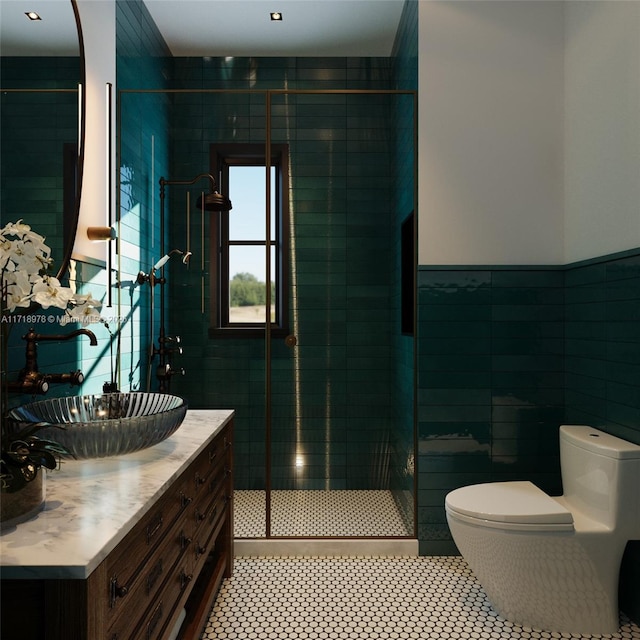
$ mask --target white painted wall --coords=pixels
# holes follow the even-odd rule
[[[640,247],[640,2],[609,1],[605,2],[567,2],[565,12],[566,37],[565,79],[565,253],[566,263],[628,249]]]
[[[77,0],[85,47],[86,80],[84,89],[86,93],[85,149],[80,215],[73,254],[74,258],[106,262],[107,250],[115,243],[95,242],[88,240],[86,233],[89,226],[106,226],[108,215],[107,207],[108,199],[107,172],[108,168],[107,139],[108,126],[106,92],[106,84],[111,83],[114,88],[112,96],[112,120],[111,137],[113,146],[115,139],[115,108],[116,56],[116,34],[115,1]],[[115,161],[112,153],[109,170],[111,177],[115,175]],[[115,194],[115,184],[112,178],[112,194]]]
[[[563,3],[528,1],[420,1],[419,14],[419,264],[557,264],[563,262]]]

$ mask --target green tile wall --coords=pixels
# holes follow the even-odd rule
[[[78,57],[11,57],[1,56],[0,61],[0,76],[2,89],[22,89],[18,92],[2,92],[0,109],[2,113],[0,132],[1,145],[0,170],[2,185],[0,192],[0,227],[8,222],[22,219],[37,232],[47,238],[54,260],[53,268],[56,273],[63,256],[63,236],[62,228],[64,184],[63,177],[63,152],[65,143],[78,144],[78,104],[77,87],[80,77],[80,61]]]
[[[290,315],[298,319],[296,357],[281,343],[274,343],[272,365],[272,479],[274,488],[375,488],[390,481],[381,475],[390,455],[392,328],[391,298],[393,261],[388,239],[393,225],[388,124],[392,105],[389,96],[306,95],[302,96],[273,96],[273,142],[288,142],[291,156],[291,197],[294,226],[295,254]],[[184,273],[172,268],[172,293],[183,302],[179,308],[173,305],[172,327],[184,337],[186,355],[179,361],[188,371],[184,379],[175,381],[176,389],[184,389],[194,406],[233,406],[237,412],[237,483],[242,488],[264,487],[264,379],[264,349],[262,341],[210,340],[207,335],[208,317],[200,312],[200,273]],[[256,94],[208,94],[196,92],[173,96],[176,113],[174,166],[176,175],[195,175],[208,166],[208,144],[213,141],[263,142],[265,133],[265,95]],[[260,78],[259,69],[287,69],[292,86],[305,86],[306,78],[321,75],[331,88],[349,76],[366,77],[372,70],[370,59],[359,74],[353,60],[331,59],[333,70],[326,68],[328,61],[289,60],[265,61],[260,59],[246,65],[234,60],[234,79],[228,81],[234,88],[247,89],[240,76],[249,68]],[[193,61],[178,59],[176,75],[191,82],[200,76]],[[292,474],[294,454],[291,439],[305,455],[305,472]],[[174,237],[184,237],[185,213],[174,216]],[[198,220],[192,222],[193,253],[201,255]],[[178,194],[174,211],[184,210],[184,194]],[[202,345],[207,345],[211,356],[202,355]],[[211,378],[197,373],[211,370]]]
[[[640,256],[631,254],[571,266],[566,272],[566,416],[568,422],[589,424],[604,429],[618,436],[640,444]]]
[[[45,237],[53,262],[50,273],[55,276],[63,258],[63,149],[65,144],[77,144],[78,118],[77,84],[80,78],[80,61],[78,57],[2,57],[0,73],[3,89],[23,89],[19,92],[2,92],[1,162],[2,188],[0,192],[0,226],[21,219],[37,233]],[[101,388],[102,381],[109,377],[109,336],[103,325],[91,325],[99,344],[91,347],[87,338],[82,337],[63,342],[42,340],[38,345],[38,370],[44,373],[67,373],[81,369],[86,380],[81,387],[52,383],[46,397],[56,397],[89,393]],[[10,324],[7,380],[16,380],[25,363],[25,343],[22,338],[32,326],[41,335],[65,335],[78,328],[77,324],[61,325],[62,311],[50,308],[29,314]],[[97,300],[105,296],[104,278],[99,270],[79,262],[72,262],[71,277],[62,284],[72,284],[81,293],[90,292]],[[33,400],[31,395],[10,393],[10,407]]]
[[[290,140],[297,150],[295,208],[302,221],[299,227],[297,309],[303,317],[306,367],[298,381],[304,397],[304,434],[312,461],[321,459],[325,447],[315,443],[330,417],[332,452],[327,460],[339,470],[331,486],[364,486],[363,473],[370,475],[372,454],[384,463],[394,450],[404,466],[398,488],[411,495],[413,473],[412,410],[412,339],[392,335],[397,321],[392,301],[398,278],[391,253],[397,250],[397,239],[390,246],[377,240],[404,219],[413,193],[413,157],[402,140],[392,154],[388,126],[395,108],[397,124],[414,105],[392,105],[387,97],[378,105],[341,105],[342,97],[319,104],[300,98],[297,104],[305,113],[293,113],[290,104],[273,106],[273,137]],[[171,330],[181,333],[186,344],[196,345],[174,364],[187,368],[185,379],[175,379],[175,389],[188,395],[192,406],[233,406],[238,412],[237,444],[239,476],[248,487],[264,486],[264,346],[261,340],[212,342],[207,338],[207,315],[201,312],[202,271],[207,274],[210,260],[199,240],[201,221],[192,218],[190,230],[194,255],[205,255],[205,261],[186,272],[170,263]],[[188,59],[174,59],[171,88],[203,90],[230,89],[255,90],[279,87],[325,89],[346,88],[386,89],[392,86],[391,59],[305,58],[233,59]],[[264,141],[264,95],[171,94],[166,111],[171,113],[169,144],[172,152],[169,173],[174,177],[197,175],[208,166],[208,146],[211,141]],[[143,122],[135,120],[123,136],[123,212],[144,211],[141,194],[145,164],[137,130],[146,130]],[[274,345],[273,380],[275,433],[280,429],[282,443],[274,442],[274,450],[279,456],[291,430],[292,379],[297,376],[282,345]],[[137,24],[119,39],[119,70],[132,87],[140,85],[144,60],[136,60]],[[172,211],[172,241],[180,245],[186,237],[184,196],[177,188],[170,196]],[[363,392],[362,370],[384,361],[385,374]],[[327,293],[340,301],[330,320],[317,319]],[[400,177],[393,196],[405,199],[399,214],[388,214],[393,179]],[[304,482],[302,486],[325,486],[324,463]],[[322,232],[327,215],[344,218],[348,207],[349,221]],[[402,419],[402,428],[391,445],[388,424],[392,416]],[[143,107],[127,106],[145,114],[165,113],[159,106]],[[131,49],[130,73],[121,60],[121,52]],[[415,10],[407,28],[417,43]],[[276,468],[275,476],[285,484],[293,482]],[[326,385],[331,385],[330,410],[326,408]],[[327,177],[335,188],[330,198],[326,193]],[[127,273],[133,274],[136,266],[125,259]],[[371,441],[373,449],[364,455],[363,443]],[[328,152],[332,162],[332,174],[326,173]],[[123,20],[124,7],[118,10],[119,27]],[[140,227],[149,224],[139,212]],[[371,424],[382,415],[381,428]],[[204,301],[208,304],[208,290],[205,286]],[[141,297],[136,304],[145,309]],[[371,322],[372,309],[378,317]],[[354,337],[351,347],[345,340]]]
[[[640,444],[640,258],[637,250],[580,263],[546,268],[437,268],[419,267],[418,414],[419,461],[418,500],[419,537],[422,553],[446,553],[454,551],[444,513],[445,493],[462,485],[508,479],[529,479],[554,495],[561,493],[557,437],[558,426],[563,423],[588,424]]]
[[[164,95],[155,93],[133,94],[125,92],[130,89],[159,89],[164,87],[167,66],[170,62],[169,52],[143,3],[118,1],[116,5],[116,58],[118,85],[119,95],[118,168],[118,212],[119,234],[118,248],[120,273],[114,273],[115,283],[113,293],[116,315],[120,320],[121,357],[119,383],[122,390],[146,390],[150,337],[150,290],[148,284],[136,285],[136,277],[139,271],[148,273],[151,267],[161,256],[159,186],[158,181],[161,176],[168,174],[168,158],[171,105]],[[155,339],[159,320],[159,287],[156,287],[154,307]]]
[[[527,477],[549,492],[559,491],[557,429],[563,418],[564,278],[562,269],[439,269],[420,266],[419,270],[418,381],[418,436],[419,440],[418,527],[421,553],[446,553],[454,551],[444,513],[444,498],[447,492],[462,485]]]

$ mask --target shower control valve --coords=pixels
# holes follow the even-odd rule
[[[181,375],[185,375],[185,371],[184,368],[174,369],[168,364],[158,366],[156,373],[157,377],[162,380],[167,380],[172,376],[177,374]]]

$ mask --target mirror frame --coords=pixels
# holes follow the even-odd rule
[[[86,105],[86,69],[84,41],[80,16],[76,0],[70,0],[76,24],[78,43],[80,68],[79,79],[79,108],[78,115],[79,119],[77,156],[74,188],[75,194],[73,215],[69,228],[68,237],[64,237],[64,254],[59,268],[56,277],[61,280],[68,270],[72,256],[79,220],[84,164]],[[64,236],[64,223],[62,232]]]

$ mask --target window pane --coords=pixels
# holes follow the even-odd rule
[[[229,216],[229,240],[265,240],[265,193],[266,187],[264,166],[231,166],[229,168],[229,196],[233,203],[233,208]],[[275,238],[275,198],[276,192],[275,183],[276,167],[271,167],[272,184],[271,191],[271,238]]]
[[[229,289],[229,323],[265,323],[266,285],[265,247],[255,246],[230,246],[229,251],[229,272],[230,276]],[[275,301],[272,288],[271,320],[275,322]],[[271,281],[275,279],[274,253],[272,250],[271,265]]]

